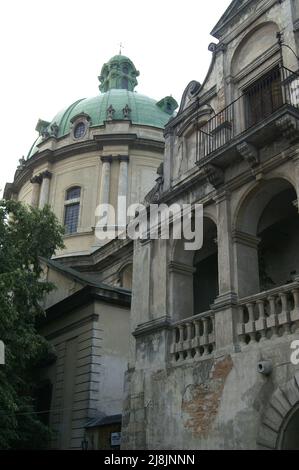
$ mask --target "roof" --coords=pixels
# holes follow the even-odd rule
[[[43,120],[39,120],[37,127],[40,136],[30,149],[28,159],[39,150],[38,145],[46,138],[53,135],[58,138],[65,136],[70,132],[75,118],[84,114],[89,121],[91,127],[103,126],[107,120],[126,120],[138,125],[144,125],[163,129],[171,117],[173,117],[175,109],[178,107],[177,103],[173,98],[168,96],[158,101],[133,91],[138,82],[136,78],[139,74],[132,61],[128,57],[121,55],[116,55],[103,65],[99,78],[100,84],[99,88],[103,92],[98,95],[90,98],[83,98],[76,101],[69,106],[59,111],[55,116],[50,123]],[[108,117],[108,108],[112,110]],[[52,130],[55,129],[54,135]]]
[[[91,274],[82,273],[72,268],[68,267],[61,263],[55,260],[41,257],[39,259],[50,267],[56,270],[77,281],[83,285],[103,289],[107,291],[116,292],[123,294],[131,294],[130,290],[120,287],[111,286],[107,284],[101,282],[96,279],[96,277]]]
[[[84,113],[90,117],[91,127],[103,126],[107,118],[107,109],[112,105],[115,112],[112,120],[125,120],[123,110],[127,104],[130,109],[129,117],[126,119],[137,125],[145,125],[163,129],[171,117],[174,115],[173,108],[171,114],[165,111],[163,100],[157,101],[144,95],[124,89],[112,89],[107,92],[91,98],[80,99],[72,104],[67,108],[59,112],[53,119],[49,127],[55,123],[58,125],[58,138],[66,135],[70,132],[72,124],[72,119],[76,116]],[[29,152],[28,159],[38,151],[38,144],[42,142],[42,137],[39,137],[34,143]]]
[[[50,322],[63,315],[70,314],[78,308],[96,300],[116,305],[127,308],[129,308],[131,303],[131,291],[127,289],[108,285],[101,282],[97,281],[95,277],[90,274],[81,273],[75,269],[64,266],[63,264],[51,259],[52,260],[41,257],[39,259],[50,267],[75,280],[82,285],[81,289],[55,303],[46,309],[47,315],[39,319],[39,324],[42,325]]]
[[[139,124],[153,126],[163,128],[170,118],[169,114],[165,112],[158,106],[156,101],[144,95],[129,91],[125,89],[113,89],[92,98],[88,98],[80,100],[71,105],[65,112],[59,112],[52,121],[57,123],[59,127],[58,137],[66,134],[70,131],[71,119],[77,115],[85,112],[90,117],[92,126],[96,126],[103,125],[107,118],[107,110],[111,104],[115,110],[113,120],[123,120],[123,110],[127,104],[131,110],[130,115],[130,119],[133,124]]]
[[[240,13],[240,11],[247,7],[252,1],[253,0],[232,0],[231,2],[223,14],[220,19],[214,27],[210,34],[215,37],[215,38],[220,39],[223,32],[223,28],[225,28],[228,23],[232,21],[235,16]]]

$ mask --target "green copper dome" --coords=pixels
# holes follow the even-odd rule
[[[48,122],[39,120],[36,129],[39,132],[40,136],[30,150],[28,157],[29,158],[38,151],[37,145],[49,136],[53,135],[58,138],[67,135],[70,131],[77,116],[84,115],[90,120],[90,127],[103,126],[106,121],[112,122],[114,121],[129,120],[133,124],[151,126],[158,128],[163,129],[173,114],[178,105],[174,99],[170,96],[164,98],[158,102],[146,96],[137,93],[133,91],[137,83],[136,78],[139,74],[131,60],[125,56],[118,55],[110,59],[108,63],[104,64],[99,77],[101,93],[97,96],[78,100],[65,109],[59,112],[50,123]]]

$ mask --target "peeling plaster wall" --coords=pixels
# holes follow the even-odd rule
[[[156,370],[152,367],[134,371],[127,375],[127,384],[133,392],[131,402],[128,398],[124,405],[136,407],[134,415],[130,419],[125,406],[124,412],[122,449],[138,448],[153,449],[258,449],[267,438],[262,422],[268,405],[274,392],[285,384],[299,372],[299,368],[290,364],[290,341],[279,341],[263,347],[251,347],[241,352],[201,361],[178,367],[167,367]],[[273,372],[268,378],[257,372],[257,363],[261,360],[270,358],[273,363]],[[298,381],[298,402],[299,400],[299,379]]]

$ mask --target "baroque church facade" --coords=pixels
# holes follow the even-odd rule
[[[20,162],[13,183],[6,185],[5,195],[39,207],[48,203],[66,228],[65,248],[50,260],[42,260],[45,276],[58,287],[46,300],[47,317],[40,330],[55,347],[55,360],[41,372],[41,387],[48,391],[49,422],[55,433],[52,448],[79,448],[86,439],[92,449],[118,446],[117,433],[121,431],[121,449],[299,449],[299,365],[292,358],[292,345],[299,337],[299,228],[298,209],[299,173],[299,0],[234,0],[211,32],[217,42],[209,44],[212,60],[204,82],[191,81],[185,90],[177,113],[175,100],[169,96],[157,102],[134,92],[138,72],[127,56],[116,56],[103,66],[99,79],[101,94],[95,98],[78,101],[57,115],[52,122],[38,121],[39,137],[26,159]],[[103,244],[95,235],[97,204],[110,203],[117,209],[118,196],[127,196],[127,203],[199,204],[203,205],[203,247],[195,251],[185,250],[184,240],[146,239],[134,241],[120,237]]]

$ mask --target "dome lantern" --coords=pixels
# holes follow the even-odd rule
[[[138,83],[136,77],[138,77],[139,73],[131,60],[127,57],[120,54],[111,58],[108,62],[103,65],[100,76],[98,78],[100,82],[99,87],[100,91],[104,93],[112,89],[124,89],[132,92]]]

